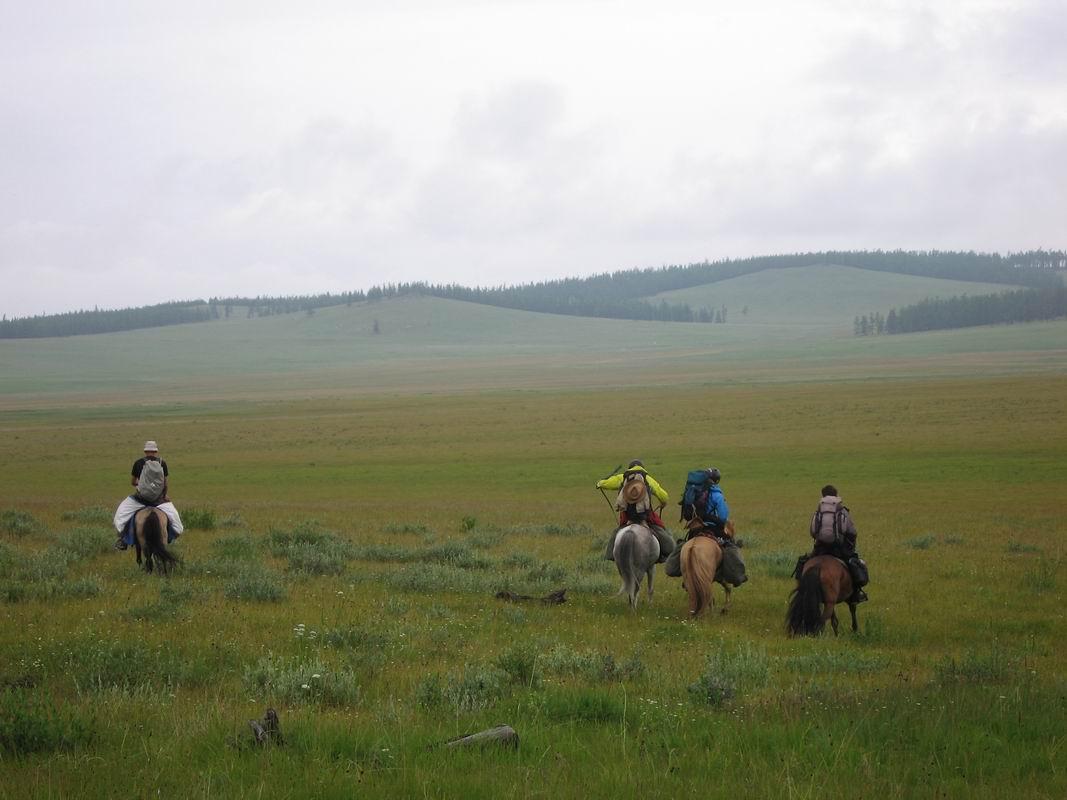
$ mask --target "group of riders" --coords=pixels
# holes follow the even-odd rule
[[[645,525],[660,544],[659,562],[667,562],[667,575],[673,574],[669,560],[680,548],[681,544],[695,536],[712,536],[728,552],[737,545],[727,502],[720,486],[721,472],[716,468],[693,470],[688,475],[682,499],[680,521],[686,526],[686,538],[675,541],[668,532],[660,514],[670,499],[669,494],[645,468],[640,460],[633,460],[627,467],[596,483],[597,490],[617,491],[614,507],[619,513],[619,526],[609,538],[604,553],[604,559],[613,560],[616,534],[625,526],[635,524]],[[848,510],[833,484],[822,487],[820,500],[809,527],[809,533],[814,541],[812,551],[800,556],[793,574],[798,580],[807,560],[815,556],[830,555],[844,562],[850,573],[854,590],[848,602],[861,603],[868,599],[863,587],[868,583],[867,566],[856,550],[857,530]],[[731,580],[735,585],[745,580],[741,564],[739,580]]]
[[[619,526],[609,539],[604,554],[605,559],[614,560],[615,535],[625,526],[635,524],[645,525],[660,544],[659,562],[666,562],[685,540],[674,541],[660,515],[670,499],[669,494],[645,468],[640,460],[633,460],[628,466],[597,482],[597,490],[618,492],[614,506],[619,513]],[[856,549],[857,532],[848,510],[834,486],[828,485],[822,488],[822,497],[811,521],[809,532],[814,541],[812,552],[801,556],[793,573],[798,579],[806,559],[820,555],[834,556],[847,564],[855,589],[849,602],[858,603],[868,599],[862,587],[867,584],[867,568]],[[131,484],[136,490],[121,502],[114,515],[114,526],[118,535],[115,547],[123,551],[133,543],[133,518],[144,507],[157,507],[168,519],[168,542],[181,535],[184,529],[178,512],[168,495],[169,467],[160,457],[157,442],[150,440],[144,444],[144,456],[134,462],[131,471]],[[685,523],[688,539],[700,535],[711,535],[725,548],[736,548],[728,504],[720,486],[721,474],[716,467],[689,472],[681,501],[681,521]],[[736,585],[744,580],[742,563],[739,579],[730,581]]]

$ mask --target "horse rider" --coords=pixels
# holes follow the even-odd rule
[[[859,556],[856,550],[857,532],[848,508],[843,504],[836,487],[827,484],[821,491],[822,497],[810,524],[810,533],[814,541],[812,553],[800,556],[793,575],[798,579],[802,572],[804,563],[813,556],[829,555],[839,559],[847,565],[855,589],[848,603],[860,603],[869,599],[862,588],[868,581],[866,564]]]
[[[648,527],[659,543],[660,549],[660,556],[657,563],[663,563],[673,550],[675,545],[658,513],[669,502],[669,495],[662,487],[645,469],[640,460],[632,460],[624,471],[598,481],[595,487],[599,490],[618,490],[619,494],[614,508],[620,512],[619,526],[608,540],[604,555],[605,560],[614,560],[613,552],[616,535],[621,528],[631,524],[642,524]],[[644,499],[636,502],[630,502],[623,496],[627,485],[639,481],[644,485]],[[652,496],[658,503],[658,509],[652,509]]]
[[[115,512],[113,523],[119,537],[115,545],[115,549],[124,550],[128,547],[125,537],[125,530],[129,521],[139,510],[148,506],[153,506],[164,512],[168,519],[168,526],[175,537],[181,535],[184,528],[177,510],[167,495],[169,472],[166,462],[159,457],[158,444],[151,439],[144,444],[144,456],[134,462],[131,471],[131,485],[139,489],[139,482],[147,461],[159,462],[164,478],[162,494],[155,500],[142,497],[136,492],[123,500]]]
[[[726,524],[729,518],[729,508],[720,486],[721,471],[713,467],[707,470],[708,481],[707,496],[706,502],[700,507],[695,510],[705,528],[709,529],[719,538],[731,538],[726,529]]]

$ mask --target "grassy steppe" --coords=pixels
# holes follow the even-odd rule
[[[60,339],[0,340],[0,412],[100,405],[197,403],[207,399],[228,400],[331,397],[521,389],[558,390],[656,384],[687,387],[801,381],[855,381],[869,378],[1030,374],[1036,371],[1061,373],[1067,363],[1067,321],[979,328],[889,337],[852,337],[851,332],[819,323],[733,324],[711,325],[603,320],[522,312],[434,298],[412,298],[323,309],[312,316],[294,315],[185,325],[139,331]],[[381,334],[372,333],[377,319]]]
[[[492,376],[508,369],[503,348],[442,369],[447,343],[411,378],[382,355],[364,392],[336,378],[366,368],[328,364],[368,318],[355,309],[263,322],[272,359],[315,353],[285,343],[293,325],[321,326],[321,360],[282,365],[259,385],[235,365],[170,404],[157,395],[116,398],[113,381],[136,381],[122,359],[98,346],[62,360],[112,364],[96,395],[24,360],[34,349],[1,351],[25,384],[5,387],[0,472],[0,742],[21,731],[21,755],[0,748],[0,796],[546,797],[671,796],[1058,798],[1067,795],[1063,585],[1065,394],[1062,324],[966,333],[963,337],[830,342],[814,352],[778,339],[779,376],[772,364],[749,365],[653,340],[644,355],[694,366],[680,385],[596,388],[619,377],[619,364],[577,354],[561,318],[557,350],[542,338],[515,356],[516,391]],[[616,463],[640,456],[674,495],[689,468],[711,462],[721,468],[752,579],[736,592],[732,614],[688,622],[679,582],[658,575],[656,603],[632,615],[617,596],[613,566],[597,558],[611,515],[592,484]],[[859,634],[795,642],[781,632],[793,559],[807,546],[806,523],[825,481],[837,482],[853,512],[873,578]],[[129,464],[148,435],[160,441],[172,471],[172,495],[196,527],[178,545],[185,567],[167,580],[137,571],[131,555],[110,551],[107,517],[126,489]],[[516,753],[447,753],[427,745],[500,722],[515,726],[523,742]],[[264,751],[251,749],[246,724],[270,703],[279,708],[286,745]],[[498,587],[538,593],[570,586],[570,602],[558,607],[504,605],[492,597]],[[210,360],[191,354],[172,368],[186,379]],[[524,341],[513,316],[489,337]],[[168,386],[167,370],[152,370],[149,386]],[[360,354],[388,341],[366,335]],[[416,349],[395,351],[407,371]],[[165,335],[196,338],[193,325]]]

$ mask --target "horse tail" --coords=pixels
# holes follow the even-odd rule
[[[703,542],[704,537],[696,537],[683,545],[680,559],[683,578],[689,597],[690,614],[697,617],[710,605],[712,586],[715,569],[711,549],[710,542]]]
[[[636,600],[639,589],[639,581],[635,565],[635,552],[636,544],[633,529],[625,528],[618,533],[616,541],[615,562],[623,583],[619,593],[628,595],[631,607],[636,607]]]
[[[179,559],[166,548],[165,542],[164,529],[159,520],[159,514],[154,512],[148,514],[144,526],[144,538],[147,555],[159,559],[161,571],[166,574],[170,566],[178,563]]]
[[[821,580],[821,565],[816,565],[802,574],[797,586],[792,593],[787,614],[787,629],[791,635],[819,635],[825,624],[821,614],[821,605],[823,601],[823,594]]]

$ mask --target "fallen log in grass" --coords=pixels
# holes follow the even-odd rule
[[[519,739],[517,732],[508,725],[499,725],[493,728],[474,733],[461,736],[444,742],[439,746],[447,748],[478,747],[482,748],[492,746],[514,749],[518,749]]]

